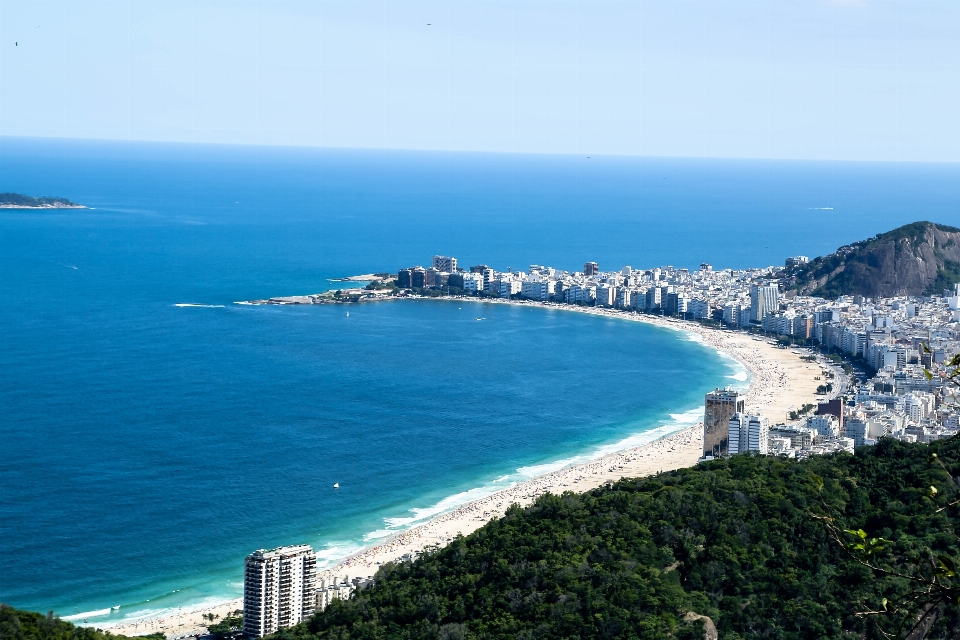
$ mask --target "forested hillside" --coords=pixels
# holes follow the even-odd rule
[[[528,509],[517,508],[473,534],[415,562],[384,567],[373,586],[347,601],[336,602],[306,623],[277,634],[276,640],[404,638],[704,638],[704,625],[716,624],[721,638],[881,638],[878,625],[903,637],[906,614],[883,613],[884,598],[890,611],[898,610],[900,600],[916,583],[867,568],[841,547],[818,516],[835,516],[838,529],[863,529],[867,536],[887,539],[868,560],[880,568],[927,575],[935,553],[950,561],[958,556],[955,507],[942,508],[953,490],[947,472],[960,473],[960,441],[953,439],[926,446],[887,440],[861,451],[799,462],[775,457],[740,456],[644,479],[627,480],[580,495],[544,496]],[[957,605],[939,603],[931,609],[929,637],[956,637],[960,630]],[[939,584],[950,586],[952,578],[943,569]],[[935,451],[946,467],[928,457]],[[860,538],[838,531],[849,538],[851,547]]]
[[[810,263],[786,270],[787,276],[795,279],[795,286],[800,294],[829,298],[858,294],[871,297],[942,295],[942,291],[960,281],[960,229],[929,222],[915,222],[878,235],[873,238],[842,247],[832,254],[814,259]]]

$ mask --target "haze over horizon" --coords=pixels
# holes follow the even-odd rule
[[[960,6],[941,2],[804,1],[800,2],[420,2],[371,0],[356,2],[280,3],[244,2],[0,2],[0,136],[430,150],[702,157],[960,162],[960,130],[953,117],[960,105],[960,45],[950,27],[960,22]]]

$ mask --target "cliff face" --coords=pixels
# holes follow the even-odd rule
[[[817,258],[794,272],[799,294],[832,298],[842,295],[863,295],[867,297],[936,294],[960,281],[960,229],[928,222],[916,222],[877,236],[871,239],[843,247],[829,256]]]

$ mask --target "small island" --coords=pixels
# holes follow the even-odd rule
[[[0,194],[0,208],[25,209],[60,209],[64,208],[75,209],[83,209],[88,207],[73,202],[65,198],[45,196],[35,197],[19,194],[6,192]]]

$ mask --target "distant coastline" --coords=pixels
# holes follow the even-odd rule
[[[0,193],[0,209],[86,209],[86,206],[71,201],[65,198],[48,196],[43,196],[35,197],[9,192]]]

